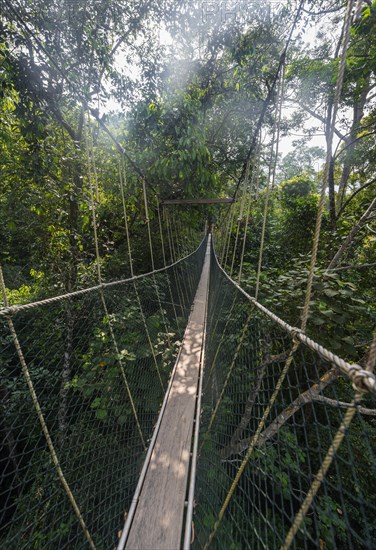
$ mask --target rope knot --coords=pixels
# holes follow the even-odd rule
[[[7,306],[0,311],[0,315],[5,317],[8,318],[9,318],[16,313],[18,309],[17,306]]]
[[[376,379],[373,373],[360,368],[356,365],[353,365],[349,373],[353,383],[352,384],[354,390],[363,394],[371,392],[376,394]]]
[[[304,334],[303,330],[299,328],[295,327],[292,327],[291,334],[292,340],[296,343],[300,342],[299,341],[298,336],[300,334]]]

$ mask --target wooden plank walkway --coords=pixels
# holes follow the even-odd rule
[[[204,265],[175,369],[175,373],[169,391],[164,411],[146,473],[126,542],[125,548],[132,550],[176,550],[180,548],[181,543],[192,439],[193,422],[195,411],[197,389],[204,335],[210,268],[210,234],[209,236]]]

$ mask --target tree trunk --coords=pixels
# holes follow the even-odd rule
[[[352,228],[349,233],[347,237],[338,250],[331,261],[327,268],[329,270],[334,268],[339,262],[347,249],[352,246],[353,243],[356,236],[365,224],[366,224],[372,213],[376,208],[376,198],[374,198],[368,207],[366,211],[359,220]]]
[[[343,163],[343,167],[338,192],[338,210],[339,212],[343,204],[344,198],[349,177],[350,176],[353,164],[352,158],[356,144],[356,139],[360,124],[364,114],[364,108],[370,88],[370,75],[368,75],[366,82],[358,100],[353,107],[353,120],[349,136],[345,139],[344,146],[346,150]]]
[[[75,161],[72,167],[73,175],[72,173],[73,188],[69,198],[69,233],[70,255],[66,278],[66,291],[71,292],[76,289],[77,281],[79,257],[79,203],[82,189],[81,165],[80,161]],[[62,447],[64,440],[67,426],[68,410],[68,396],[69,388],[66,386],[71,378],[72,370],[72,360],[74,328],[74,313],[71,302],[68,302],[65,317],[65,340],[63,369],[61,375],[59,408],[58,415],[59,443]],[[78,150],[82,141],[84,118],[84,111],[82,108],[75,138],[75,145]]]
[[[69,302],[66,312],[65,319],[65,326],[66,332],[65,341],[64,360],[62,374],[61,374],[59,407],[58,416],[59,442],[60,448],[63,446],[66,432],[67,424],[68,396],[69,389],[67,385],[71,377],[73,344],[74,328],[74,317],[71,303]]]

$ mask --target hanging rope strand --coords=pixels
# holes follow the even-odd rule
[[[133,261],[132,257],[130,237],[128,223],[128,217],[125,199],[125,195],[124,190],[126,173],[125,172],[125,167],[124,156],[122,154],[119,169],[119,183],[121,191],[125,229],[126,235],[128,254],[131,276],[134,277]],[[160,384],[163,390],[165,390],[157,360],[155,353],[154,347],[152,343],[144,312],[138,290],[136,282],[134,282],[133,285],[138,306],[140,311],[141,317],[148,343]]]
[[[167,268],[165,247],[164,240],[162,224],[159,202],[158,200],[157,205],[158,223],[161,242],[162,255],[163,259],[163,263],[165,268]],[[166,274],[168,285],[170,297],[173,308],[174,315],[178,330],[180,330],[180,325],[176,310],[175,302],[173,297],[171,285],[169,276]],[[180,308],[182,305],[180,302]]]
[[[247,163],[244,181],[243,180],[242,196],[240,210],[237,222],[237,228],[235,240],[233,250],[231,266],[230,271],[230,278],[233,272],[236,254],[239,236],[241,222],[243,221],[244,211],[245,205],[246,193],[248,185],[249,177],[250,165],[250,161],[247,161]]]
[[[255,181],[259,178],[260,156],[260,150],[261,144],[259,144],[256,151],[256,160],[253,169],[252,174],[248,196],[248,204],[244,232],[243,239],[241,256],[238,277],[238,282],[240,285],[242,275],[244,260],[245,250],[248,230],[251,210],[252,198],[253,189],[255,185]]]
[[[331,159],[332,159],[332,147],[335,123],[337,115],[340,97],[342,89],[350,34],[351,15],[354,4],[354,0],[348,0],[346,13],[344,23],[343,40],[335,91],[332,116],[330,124],[328,140],[326,161],[319,204],[313,241],[309,272],[307,283],[305,300],[303,308],[301,327],[304,332],[308,319],[314,273],[318,250],[326,194],[326,190],[329,179]]]
[[[225,248],[225,255],[223,260],[221,264],[226,267],[228,258],[230,246],[232,230],[234,217],[235,215],[235,208],[236,203],[234,202],[231,206],[231,210],[229,220],[227,236],[227,242]]]
[[[79,507],[72,492],[63,472],[53,443],[40,405],[28,367],[11,317],[7,317],[7,322],[12,338],[22,369],[22,373],[27,384],[30,395],[39,421],[54,465],[61,484],[67,496],[78,519],[85,536],[92,550],[96,550],[93,540],[84,520]],[[9,303],[1,264],[0,267],[0,284],[3,300],[6,307],[9,307]]]
[[[276,135],[276,144],[274,160],[272,178],[271,186],[273,191],[275,184],[276,170],[278,163],[279,146],[280,136],[282,112],[282,109],[284,97],[285,79],[285,72],[286,68],[285,64],[285,60],[284,60],[281,71],[281,77],[279,85],[278,98],[277,132]]]
[[[145,212],[145,220],[147,227],[149,244],[151,263],[153,272],[155,271],[155,267],[153,246],[151,233],[149,212],[145,178],[142,178],[142,186],[144,202]],[[165,329],[165,333],[167,338],[167,342],[169,347],[171,346],[170,335],[170,331],[166,321],[165,313],[162,306],[159,290],[156,279],[154,274],[153,277],[154,286],[161,315],[163,324]]]
[[[282,86],[282,82],[283,70],[279,80],[276,107],[276,115],[274,120],[271,143],[270,158],[268,169],[267,185],[266,190],[262,226],[260,246],[256,279],[255,292],[255,299],[258,299],[263,258],[265,242],[266,227],[268,215],[269,203],[271,188],[271,182],[272,174],[274,171],[273,165],[274,161],[274,148],[278,122],[278,118],[277,114]]]
[[[89,171],[89,186],[92,214],[93,229],[96,254],[96,266],[101,298],[105,315],[109,328],[111,337],[124,384],[130,403],[142,444],[146,451],[146,446],[134,401],[130,388],[122,361],[120,358],[121,356],[108,310],[103,288],[102,283],[101,266],[100,268],[101,261],[99,249],[99,243],[97,231],[97,222],[92,177],[90,170]],[[87,155],[88,167],[91,165],[90,158],[91,151],[89,147],[87,136],[87,132],[86,119],[84,125],[84,132],[86,149]],[[88,115],[88,123],[90,123],[90,119]]]

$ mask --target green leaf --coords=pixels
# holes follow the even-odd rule
[[[320,325],[321,325],[325,324],[325,320],[319,317],[313,317],[312,319],[312,323],[319,326]]]
[[[339,292],[338,290],[330,289],[325,289],[324,292],[324,294],[330,297],[333,297],[339,294]]]
[[[96,418],[101,420],[107,417],[108,413],[107,410],[103,409],[99,409],[96,413]]]

